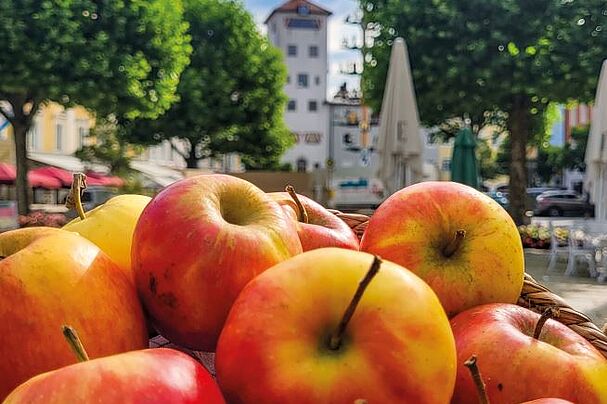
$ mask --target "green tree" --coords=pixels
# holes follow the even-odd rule
[[[189,168],[196,168],[199,159],[234,152],[240,153],[247,168],[275,167],[281,154],[292,143],[292,137],[286,129],[282,119],[286,98],[282,90],[286,80],[286,72],[280,52],[269,43],[258,31],[252,17],[239,2],[231,0],[185,0],[185,17],[189,24],[189,32],[194,50],[190,64],[184,72],[178,87],[179,100],[167,113],[155,120],[138,120],[123,123],[125,136],[134,143],[157,143],[164,140],[181,139],[186,145],[185,149],[174,147],[175,151],[182,155]]]
[[[53,1],[49,0],[0,0],[0,43],[2,47],[0,54],[0,100],[5,100],[10,106],[0,110],[13,127],[17,162],[17,197],[20,214],[27,213],[28,207],[26,150],[26,135],[40,106],[51,101],[67,106],[78,104],[95,111],[99,117],[111,114],[121,118],[155,117],[166,110],[176,99],[175,91],[182,71],[189,60],[190,47],[180,2],[171,0],[114,0],[110,1],[80,0]]]
[[[563,168],[574,169],[585,171],[586,167],[585,160],[585,153],[590,129],[589,125],[580,125],[571,129],[571,142],[567,142],[563,148]]]
[[[506,113],[506,124],[510,137],[509,165],[511,214],[518,223],[523,220],[526,180],[526,153],[528,145],[535,135],[544,133],[544,114],[550,102],[563,102],[573,99],[584,101],[592,99],[601,63],[607,51],[607,37],[603,28],[607,23],[604,1],[599,0],[573,1],[541,0],[361,0],[364,26],[368,28],[374,38],[372,46],[367,50],[363,84],[366,99],[370,99],[376,108],[381,102],[392,39],[398,36],[404,37],[408,44],[421,120],[428,125],[436,125],[448,119],[469,113],[474,123],[484,120],[484,111],[497,110]]]

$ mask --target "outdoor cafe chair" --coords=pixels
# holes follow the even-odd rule
[[[570,234],[571,227],[573,227],[576,222],[568,220],[564,220],[562,221],[549,221],[549,227],[551,236],[550,251],[550,255],[548,269],[549,273],[553,271],[555,267],[558,260],[559,256],[564,256],[569,258],[570,254],[570,249],[569,242],[558,238],[555,229],[560,228],[567,229]]]
[[[592,278],[597,277],[596,262],[596,247],[593,245],[591,237],[587,230],[584,226],[574,226],[570,228],[568,240],[569,252],[567,268],[564,275],[570,276],[576,273],[576,267],[578,262],[578,258],[582,258],[588,262],[588,270]]]

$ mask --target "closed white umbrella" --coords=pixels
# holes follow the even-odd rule
[[[402,38],[396,38],[393,44],[387,78],[385,86],[380,119],[380,124],[378,136],[378,152],[380,159],[377,176],[382,180],[387,191],[391,194],[406,186],[422,181],[423,175],[422,152],[422,143],[420,134],[418,113],[407,48],[405,42]]]
[[[598,82],[590,131],[585,156],[586,167],[585,186],[586,190],[590,193],[591,201],[595,206],[595,215],[597,220],[603,221],[607,220],[607,184],[605,184],[607,177],[607,60],[604,60]]]

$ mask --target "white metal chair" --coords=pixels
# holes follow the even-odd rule
[[[560,228],[565,229],[570,233],[570,229],[574,226],[575,222],[573,221],[550,221],[549,226],[551,237],[550,252],[550,256],[548,268],[549,273],[553,271],[556,264],[558,260],[559,256],[565,256],[569,259],[570,251],[569,242],[558,238],[555,230]]]
[[[587,229],[583,226],[572,226],[570,230],[568,242],[569,246],[569,250],[568,263],[565,275],[570,276],[576,272],[576,269],[578,258],[582,258],[588,262],[588,269],[591,277],[597,277],[596,262],[596,250],[588,236]]]

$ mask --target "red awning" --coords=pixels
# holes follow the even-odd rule
[[[29,172],[48,177],[55,178],[60,182],[63,187],[70,187],[73,180],[73,175],[69,171],[55,167],[48,166],[44,167],[35,168]]]
[[[14,183],[16,176],[16,170],[14,166],[10,164],[4,163],[0,163],[0,183],[3,184],[10,184]]]
[[[29,171],[28,174],[28,181],[30,186],[35,188],[58,189],[62,187],[62,183],[59,179],[34,172]]]
[[[61,188],[62,184],[57,178],[39,173],[35,172],[35,170],[30,170],[28,173],[28,182],[31,187],[38,188],[56,189]],[[14,184],[16,179],[16,170],[15,166],[5,163],[0,163],[0,184]]]
[[[106,176],[100,173],[94,172],[87,172],[87,184],[92,185],[101,185],[111,187],[120,187],[124,186],[124,181],[122,178],[114,176]]]

